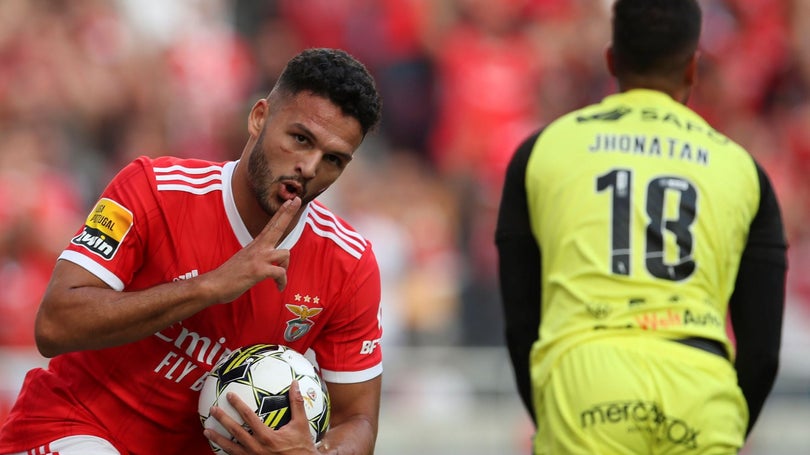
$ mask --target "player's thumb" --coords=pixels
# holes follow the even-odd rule
[[[299,416],[306,418],[306,414],[304,402],[304,398],[300,390],[300,385],[298,380],[293,380],[291,384],[290,393],[290,406],[292,414],[291,418],[295,419]]]

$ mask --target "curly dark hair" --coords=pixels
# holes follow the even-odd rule
[[[700,7],[696,0],[617,0],[613,6],[612,35],[612,45],[618,72],[665,75],[684,68],[697,48],[701,30],[702,15]]]
[[[341,108],[344,114],[352,116],[359,121],[364,135],[378,126],[381,115],[382,102],[373,78],[365,66],[345,51],[337,49],[319,48],[312,48],[303,51],[290,60],[277,81],[273,90],[295,95],[303,91],[308,91],[327,98]]]

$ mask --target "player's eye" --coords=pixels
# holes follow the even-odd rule
[[[323,158],[325,161],[336,166],[342,169],[345,165],[343,158],[338,155],[334,154],[325,154]]]

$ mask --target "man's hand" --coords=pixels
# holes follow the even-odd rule
[[[318,453],[309,430],[309,425],[304,406],[304,400],[301,395],[298,382],[294,380],[289,391],[290,402],[291,420],[281,428],[275,430],[264,425],[261,419],[236,395],[232,393],[227,394],[228,403],[235,408],[243,420],[250,427],[250,432],[218,407],[212,407],[211,414],[234,438],[234,442],[209,428],[204,431],[204,436],[231,455],[281,455],[310,455]]]
[[[217,296],[220,303],[227,303],[233,301],[254,285],[268,278],[272,278],[277,284],[279,290],[283,291],[287,282],[286,270],[289,263],[289,250],[276,249],[276,246],[301,206],[301,200],[297,197],[284,203],[274,215],[260,233],[246,246],[219,267],[203,276],[208,281],[212,291]]]

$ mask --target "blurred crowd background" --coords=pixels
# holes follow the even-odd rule
[[[603,54],[609,39],[609,0],[1,0],[0,5],[0,354],[0,420],[9,407],[26,366],[41,363],[33,348],[32,323],[55,260],[113,174],[138,155],[173,155],[225,161],[239,157],[247,137],[246,114],[254,102],[268,93],[287,60],[305,47],[342,47],[363,61],[375,76],[384,100],[383,123],[366,141],[340,181],[323,200],[373,241],[383,272],[385,337],[390,372],[404,372],[415,352],[430,352],[442,366],[467,358],[472,366],[487,352],[501,370],[492,389],[512,394],[511,372],[504,357],[493,233],[504,167],[520,139],[567,111],[596,101],[617,89],[605,69]],[[783,373],[795,379],[779,390],[810,400],[806,351],[810,329],[810,125],[810,2],[795,0],[701,0],[704,16],[699,79],[689,105],[717,128],[746,147],[770,173],[783,208],[791,248]],[[503,398],[516,423],[506,433],[524,435],[522,408],[509,398]],[[388,388],[393,403],[406,403],[403,390]],[[458,375],[459,388],[474,389]],[[393,374],[386,382],[405,385]]]

